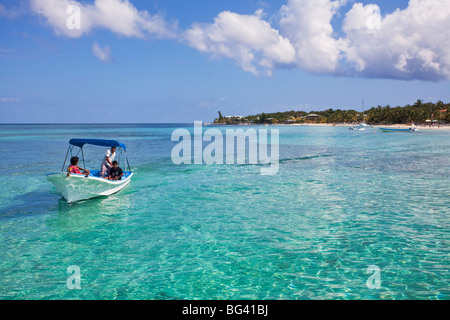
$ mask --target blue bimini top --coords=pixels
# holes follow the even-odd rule
[[[69,142],[70,145],[73,145],[81,148],[86,144],[99,146],[110,147],[120,147],[124,149],[126,152],[126,146],[122,143],[117,142],[119,141],[111,140],[90,139],[71,139]]]

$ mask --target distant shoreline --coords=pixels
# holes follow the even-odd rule
[[[271,124],[267,126],[301,126],[322,127],[351,127],[359,125],[355,124],[342,123],[338,124],[322,123],[294,123],[290,124]],[[450,130],[450,125],[431,126],[425,125],[416,125],[415,127],[419,129],[430,130]],[[265,124],[251,124],[247,123],[237,124],[229,124],[209,123],[205,123],[202,125],[209,126],[266,126]],[[376,124],[371,127],[378,128],[382,127],[385,128],[410,128],[410,125],[400,124],[390,124],[384,125]]]

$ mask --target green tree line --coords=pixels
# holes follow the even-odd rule
[[[355,110],[328,109],[323,111],[317,111],[307,112],[290,110],[292,111],[269,113],[263,113],[240,118],[230,118],[223,117],[219,110],[219,118],[215,119],[214,123],[231,124],[247,123],[264,124],[289,123],[353,123],[365,121],[370,124],[409,124],[412,120],[417,124],[423,123],[427,120],[435,120],[440,123],[450,123],[450,114],[448,111],[450,108],[450,103],[445,104],[441,101],[435,103],[429,102],[424,104],[421,100],[417,100],[413,105],[399,106],[395,107],[383,106],[372,107],[363,113]]]

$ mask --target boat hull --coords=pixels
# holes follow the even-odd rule
[[[386,132],[405,132],[416,131],[410,128],[380,128],[381,131]]]
[[[124,179],[116,181],[112,181],[99,177],[79,175],[80,174],[72,174],[68,177],[66,172],[48,174],[47,180],[54,184],[57,191],[65,198],[68,203],[76,202],[81,200],[85,200],[101,196],[107,196],[115,193],[119,191],[129,184],[130,181],[133,174],[132,172]]]

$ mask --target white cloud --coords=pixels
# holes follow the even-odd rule
[[[267,74],[271,74],[272,69],[279,67],[297,67],[313,73],[336,73],[340,70],[339,61],[342,55],[340,48],[342,40],[333,38],[333,29],[330,21],[340,8],[347,0],[336,1],[322,0],[289,0],[280,10],[279,32],[263,19],[265,13],[260,9],[252,15],[242,15],[226,11],[220,13],[214,20],[213,24],[194,24],[185,34],[188,44],[202,52],[210,53],[214,57],[226,57],[236,60],[243,70],[258,74],[261,69]]]
[[[403,10],[398,9],[392,13],[382,16],[378,5],[355,3],[345,16],[342,23],[342,36],[338,37],[331,23],[333,18],[341,12],[343,6],[352,0],[289,0],[279,10],[279,31],[263,19],[264,15],[261,9],[252,15],[242,15],[226,11],[219,14],[212,24],[195,24],[185,32],[185,38],[190,46],[216,57],[226,57],[236,60],[243,70],[258,74],[261,69],[270,74],[272,69],[279,67],[295,67],[313,73],[368,77],[401,79],[442,80],[450,79],[450,0],[410,0],[407,8]]]
[[[99,28],[106,29],[121,36],[143,38],[179,38],[188,45],[215,58],[225,57],[234,60],[243,70],[256,74],[269,74],[276,68],[299,68],[311,73],[379,78],[432,80],[450,80],[450,0],[410,0],[407,8],[381,16],[379,5],[355,3],[344,11],[344,5],[355,0],[287,0],[276,15],[268,18],[262,9],[249,16],[228,11],[219,12],[212,23],[195,23],[179,36],[176,24],[169,23],[160,15],[137,9],[129,0],[97,0],[88,3],[72,0],[30,0],[33,11],[44,17],[57,34],[72,37],[81,37]],[[80,6],[81,20],[80,29],[71,30],[67,25],[67,8],[72,5]],[[344,16],[341,30],[334,30],[332,23],[337,16]],[[111,56],[109,48],[103,56]],[[5,11],[4,6],[0,6],[0,14]]]
[[[341,41],[333,37],[333,29],[330,21],[339,9],[347,0],[336,1],[322,0],[290,0],[280,8],[280,31],[273,28],[267,21],[263,20],[264,12],[260,9],[252,15],[242,15],[226,11],[220,13],[214,20],[213,24],[195,24],[185,32],[185,38],[189,45],[203,52],[209,53],[214,57],[226,57],[236,60],[243,70],[259,75],[261,69],[267,74],[271,74],[272,69],[279,67],[298,67],[304,70],[315,73],[335,73],[339,68],[340,51]]]
[[[360,3],[355,3],[352,8],[346,15],[343,24],[343,30],[346,34],[344,51],[346,58],[360,75],[370,77],[402,79],[441,80],[450,79],[450,0],[410,0],[408,7],[403,10],[397,10],[383,17],[376,16],[379,11],[378,6],[373,4],[364,6]],[[379,19],[379,26],[371,29],[371,23]]]
[[[105,62],[111,62],[112,60],[111,51],[109,46],[106,46],[103,48],[100,47],[96,41],[93,45],[92,50],[93,53],[100,61]]]
[[[92,4],[83,4],[77,1],[69,0],[31,0],[31,7],[34,12],[44,17],[51,26],[56,34],[71,37],[80,37],[91,32],[97,28],[103,28],[122,36],[144,38],[152,37],[157,38],[174,38],[176,35],[176,23],[169,24],[160,14],[151,15],[147,10],[140,11],[128,0],[97,0]],[[77,19],[76,13],[67,8],[73,6],[80,8],[79,13],[80,21],[79,28],[69,28],[67,21],[73,17]]]
[[[296,49],[296,65],[304,70],[315,73],[333,73],[338,69],[340,56],[339,41],[333,37],[333,29],[331,24],[331,20],[342,4],[340,1],[318,0],[289,0],[287,4],[282,6],[280,10],[281,14],[280,27],[281,34],[287,37]]]
[[[271,70],[278,65],[284,65],[292,63],[295,57],[295,50],[288,39],[281,36],[278,31],[272,28],[268,22],[262,20],[263,13],[260,9],[253,15],[242,15],[226,11],[222,12],[214,19],[214,23],[210,24],[201,24],[197,23],[185,32],[184,38],[189,45],[203,52],[209,53],[214,57],[219,57],[224,56],[236,60],[242,69],[258,75],[261,71],[270,74]]]

